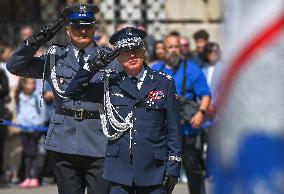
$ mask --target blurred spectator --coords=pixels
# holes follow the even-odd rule
[[[6,69],[6,63],[12,54],[13,52],[13,48],[10,46],[5,44],[1,44],[3,45],[0,45],[0,50],[1,54],[0,61],[0,68],[4,70],[5,71],[7,76],[8,76],[10,86],[12,94],[13,94],[15,88],[17,87],[18,83],[19,77],[12,74]]]
[[[20,37],[19,42],[22,43],[22,41],[26,40],[27,38],[33,34],[33,28],[31,26],[27,25],[28,26],[23,26],[20,30]]]
[[[162,40],[158,40],[160,41],[156,41],[154,45],[154,51],[151,61],[149,65],[150,67],[153,64],[159,63],[161,61],[165,59],[165,53],[164,44]]]
[[[108,41],[108,37],[107,33],[104,29],[102,30],[96,30],[96,32],[94,36],[94,39],[99,46],[102,46],[109,47]]]
[[[215,68],[216,64],[219,63],[220,63],[220,49],[218,44],[214,42],[210,42],[205,46],[204,51],[204,64],[202,68],[203,74],[204,72],[206,79],[207,77],[207,82],[209,86],[211,86],[211,82],[212,78]]]
[[[145,37],[143,41],[145,45],[146,51],[146,58],[148,62],[153,56],[154,51],[155,49],[154,50],[154,45],[156,41],[154,36],[148,33],[146,37]],[[146,26],[143,24],[141,23],[137,25],[137,28],[141,29],[145,31],[147,31]]]
[[[42,184],[53,184],[55,181],[54,169],[55,167],[56,158],[53,152],[47,151],[44,160],[44,162],[42,170],[42,175],[41,173],[42,179]],[[45,82],[44,87],[44,94],[43,96],[46,107],[46,112],[47,120],[45,124],[45,126],[49,126],[49,123],[53,114],[54,114],[54,106],[53,102],[54,100],[54,96],[51,87],[48,82]]]
[[[42,126],[46,120],[45,113],[45,109],[39,107],[40,102],[40,98],[35,92],[35,80],[30,78],[22,78],[19,83],[19,87],[18,87],[16,95],[17,113],[17,120],[18,124],[22,124],[22,125],[34,127],[35,126]],[[29,128],[24,128],[26,129],[21,129],[20,136],[23,148],[23,157],[25,172],[24,181],[19,184],[20,188],[37,187],[39,186],[38,173],[38,163],[37,159],[38,153],[38,142],[40,137],[40,133],[33,129]]]
[[[195,43],[196,48],[195,52],[195,56],[191,59],[193,62],[197,64],[201,67],[204,65],[204,60],[203,62],[204,56],[204,48],[207,43],[208,43],[209,39],[209,35],[207,31],[202,29],[195,32],[193,36]]]
[[[189,58],[193,57],[193,55],[190,48],[190,42],[188,38],[184,36],[182,36],[181,38],[180,36],[181,51],[181,53],[185,60],[186,59],[191,59]]]
[[[210,42],[205,46],[204,53],[204,65],[202,69],[203,72],[207,79],[207,82],[210,88],[212,96],[212,99],[211,104],[208,110],[209,118],[213,119],[216,110],[215,109],[215,104],[217,92],[217,85],[220,79],[220,70],[216,70],[221,68],[221,53],[219,44],[214,42]]]
[[[169,35],[174,36],[180,37],[180,33],[179,32],[174,30],[175,31],[171,31],[169,34]]]
[[[4,70],[2,69],[0,69],[0,117],[3,119],[8,119],[9,115],[7,110],[6,105],[9,100],[9,84],[7,76]],[[5,178],[4,173],[3,165],[4,159],[4,149],[6,133],[7,131],[5,126],[0,125],[0,188],[6,186]]]

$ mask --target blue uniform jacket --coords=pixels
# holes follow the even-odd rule
[[[108,141],[104,170],[104,178],[110,181],[131,186],[133,183],[138,186],[145,186],[162,184],[165,175],[169,174],[179,177],[181,162],[176,159],[181,157],[180,134],[178,113],[178,109],[176,99],[176,90],[174,80],[168,76],[155,72],[146,66],[147,73],[141,88],[138,93],[133,92],[131,80],[125,73],[121,72],[110,77],[110,99],[112,104],[123,118],[131,111],[133,111],[133,120],[134,126],[132,130],[132,148],[130,153],[130,133],[128,129],[119,139]],[[102,86],[101,89],[92,84],[84,88],[80,86],[87,82],[91,73],[85,70],[79,71],[67,90],[68,95],[77,97],[79,92],[82,95],[96,95],[103,92],[103,78],[101,82]],[[160,91],[161,99],[155,99],[150,103],[148,94],[152,91]],[[93,93],[88,93],[90,91]]]
[[[103,98],[102,93],[92,97],[93,101],[91,103],[86,97],[82,97],[75,99],[70,99],[65,95],[65,91],[70,82],[75,75],[79,68],[78,50],[71,44],[66,46],[56,45],[52,45],[47,54],[40,57],[33,57],[39,48],[35,46],[30,46],[23,43],[14,53],[7,63],[7,68],[12,74],[20,76],[41,79],[45,69],[45,78],[51,86],[51,88],[54,94],[54,101],[55,109],[66,108],[70,109],[74,108],[87,110],[90,111],[98,111],[98,105],[102,102]],[[63,153],[83,155],[94,157],[104,157],[107,141],[101,129],[101,124],[99,119],[91,119],[77,120],[71,116],[66,116],[59,114],[54,114],[51,119],[48,132],[46,138],[45,145],[45,149]],[[98,50],[103,49],[94,43],[88,46],[85,50],[85,57],[91,59],[95,56]],[[91,82],[95,82],[99,78],[100,74],[98,74],[92,78]],[[116,69],[118,67],[116,63],[110,65],[108,68],[112,67]]]
[[[195,100],[195,98],[199,99],[204,96],[210,96],[210,90],[205,77],[203,73],[199,67],[194,63],[189,60],[186,60],[187,65],[186,72],[186,81],[185,98],[189,100]],[[183,81],[184,70],[183,61],[179,64],[179,66],[175,72],[172,70],[165,67],[165,62],[162,61],[162,62],[155,64],[151,67],[154,70],[161,71],[168,74],[172,76],[176,83],[177,93],[180,97],[181,94]],[[185,123],[182,127],[182,134],[185,135],[193,135],[197,134],[200,130],[192,128],[188,123]]]

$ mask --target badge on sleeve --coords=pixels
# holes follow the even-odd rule
[[[152,100],[157,100],[162,98],[166,96],[165,95],[163,91],[151,91],[148,96],[149,99]]]

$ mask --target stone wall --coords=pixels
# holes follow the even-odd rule
[[[210,40],[218,42],[222,45],[223,27],[222,19],[223,17],[223,0],[167,0],[165,8],[166,8],[166,13],[167,19],[174,21],[176,23],[171,23],[167,24],[167,31],[177,30],[183,35],[189,37],[192,41],[192,36],[195,31],[200,29],[204,29],[208,31],[210,35]],[[179,24],[178,21],[182,21]]]
[[[223,26],[222,22],[223,12],[223,0],[122,0],[118,1],[114,0],[94,0],[95,3],[101,7],[101,12],[99,16],[101,22],[110,21],[104,24],[103,24],[109,34],[114,33],[114,26],[112,21],[116,22],[123,21],[129,23],[145,22],[149,34],[153,34],[157,39],[161,39],[168,33],[173,30],[179,31],[181,35],[189,37],[192,42],[192,35],[196,30],[203,29],[207,30],[209,32],[211,41],[216,41],[222,44]],[[131,10],[129,17],[124,17],[129,11]],[[147,16],[143,18],[143,10],[145,14]],[[118,4],[120,8],[116,8]]]

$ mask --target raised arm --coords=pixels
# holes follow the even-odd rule
[[[21,45],[14,53],[7,63],[7,68],[12,74],[24,77],[41,78],[42,78],[42,74],[44,70],[44,66],[47,56],[48,55],[44,55],[40,57],[34,57],[35,54],[40,47],[48,41],[52,39],[54,36],[60,29],[63,26],[64,22],[62,19],[60,19],[51,26],[47,25],[42,27],[40,31],[34,34],[24,41]]]
[[[66,90],[65,95],[70,97],[71,98],[75,98],[81,95],[85,89],[89,86],[90,81],[94,75],[95,74],[101,69],[105,67],[110,63],[118,56],[120,52],[119,50],[115,50],[108,53],[106,51],[102,50],[101,50],[95,58],[89,61],[83,66],[81,66],[75,76],[71,81]]]

